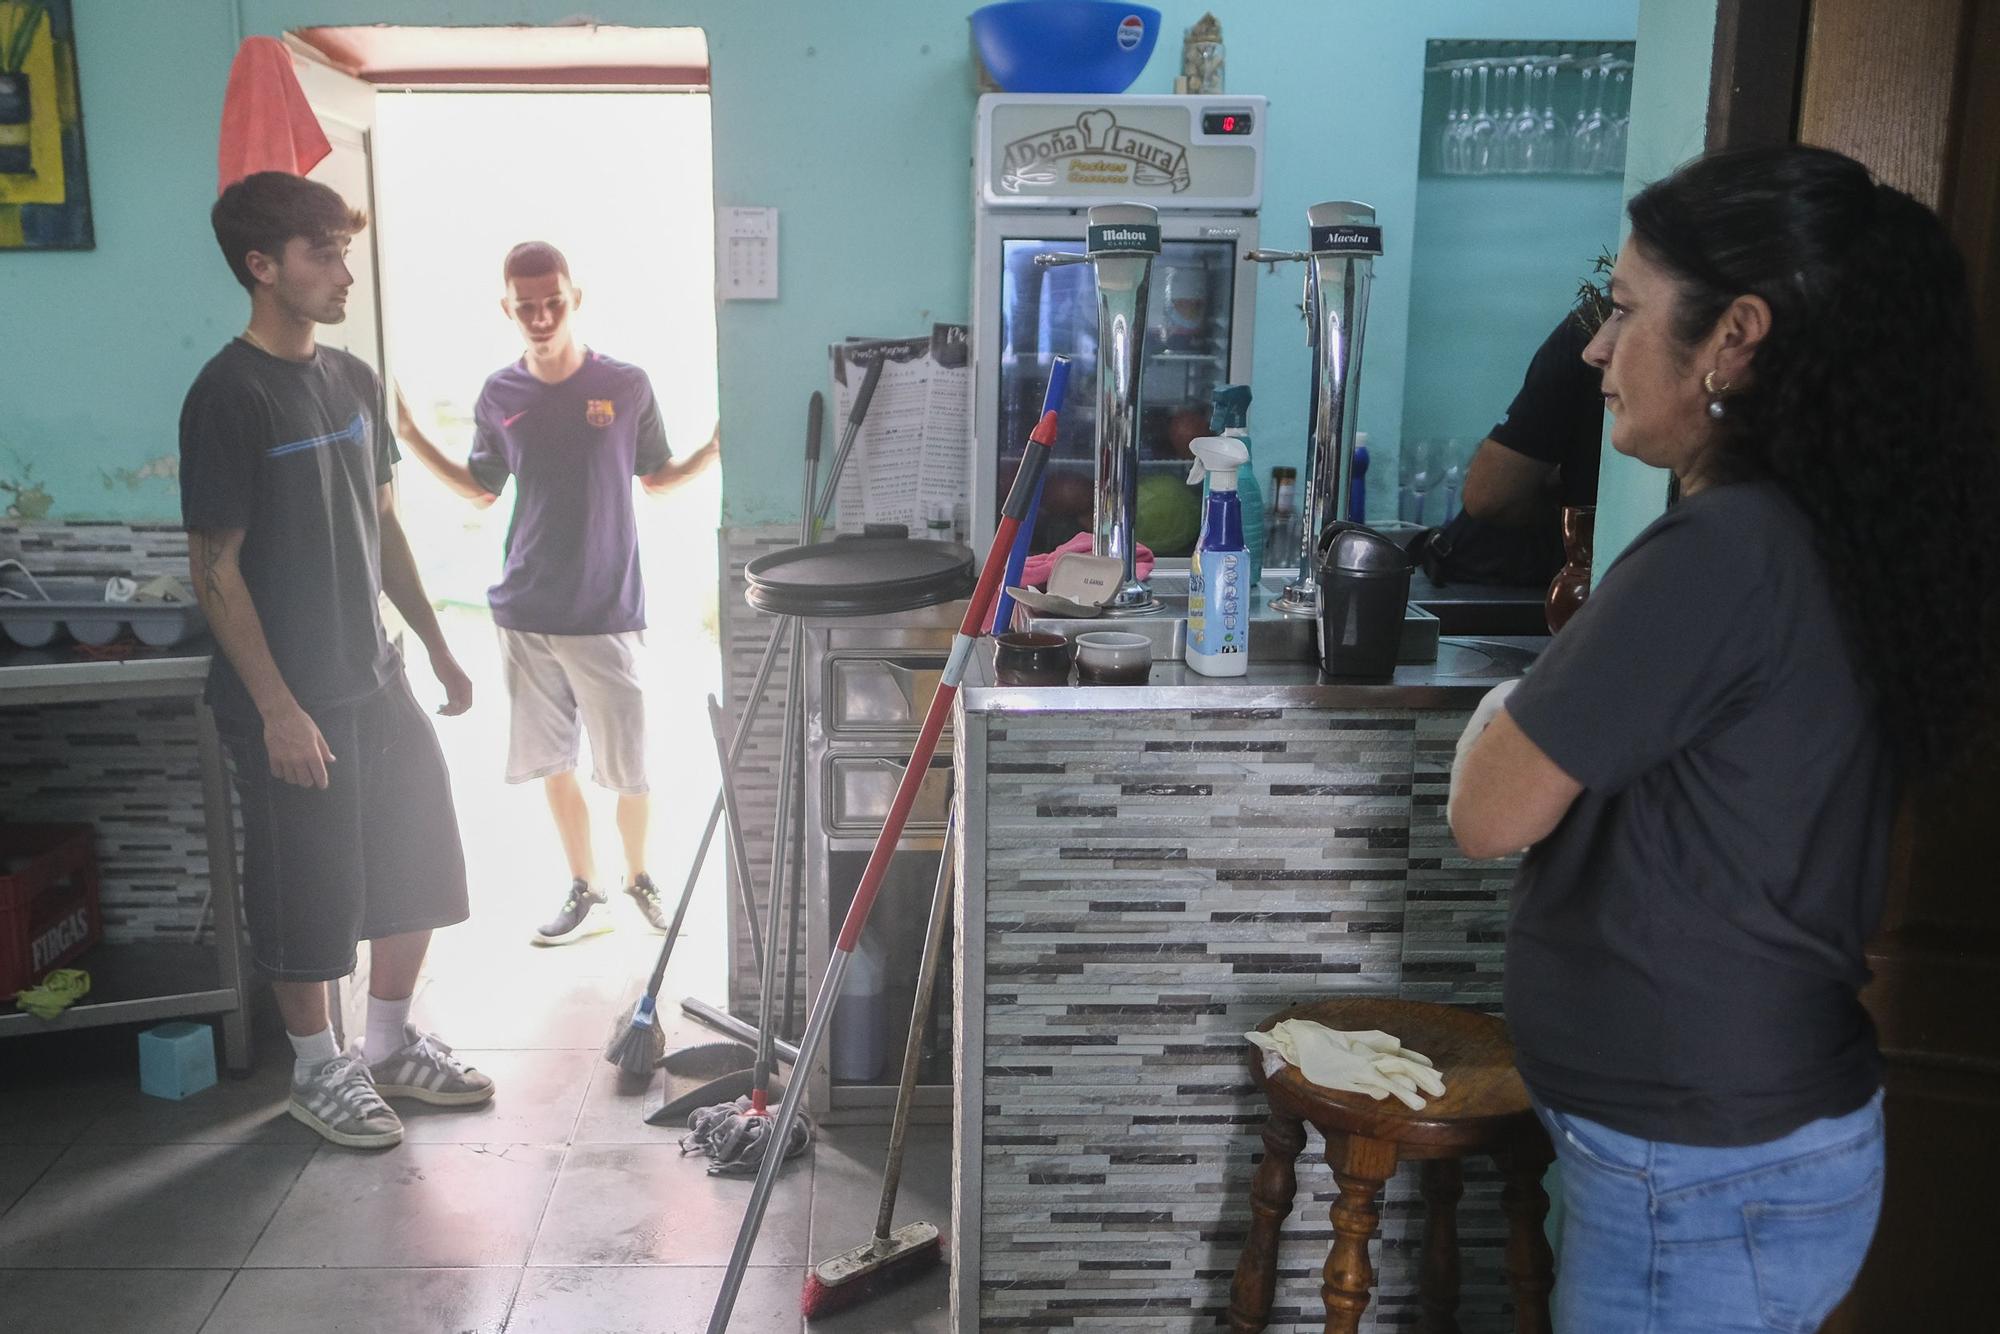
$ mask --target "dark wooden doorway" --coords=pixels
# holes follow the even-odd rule
[[[1888,1176],[1883,1216],[1861,1280],[1821,1334],[1993,1328],[1992,1285],[1975,1268],[1999,1232],[1989,1212],[2000,1193],[2000,1028],[1991,1023],[2000,995],[2000,884],[1990,835],[2000,811],[2000,754],[1989,747],[1965,775],[1915,786],[1903,802],[1886,917],[1868,953],[1876,979],[1865,994],[1887,1057]],[[2000,402],[2000,32],[2000,0],[1721,0],[1707,139],[1711,148],[1800,141],[1842,150],[1939,211],[1962,247],[1980,314],[1991,401]],[[2000,719],[1999,685],[1990,714]]]

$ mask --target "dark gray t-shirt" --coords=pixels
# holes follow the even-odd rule
[[[365,363],[344,351],[321,347],[304,363],[271,356],[239,338],[228,344],[204,367],[186,396],[180,420],[180,483],[184,525],[197,531],[245,530],[239,565],[277,667],[291,692],[308,712],[360,700],[390,682],[401,668],[379,615],[380,552],[377,486],[389,482],[398,451],[387,425],[381,382]],[[206,696],[224,724],[246,727],[258,721],[254,705],[226,654],[215,654]]]
[[[1857,994],[1869,976],[1862,950],[1881,913],[1895,786],[1891,760],[1804,514],[1772,483],[1712,487],[1668,511],[1625,552],[1505,706],[1528,737],[1585,789],[1557,829],[1526,855],[1512,893],[1504,1001],[1525,1082],[1547,1104],[1643,1138],[1698,1145],[1756,1144],[1862,1105],[1881,1079],[1874,1032]]]

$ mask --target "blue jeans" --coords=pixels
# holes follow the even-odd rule
[[[1873,1235],[1881,1203],[1884,1167],[1882,1095],[1879,1091],[1864,1107],[1844,1116],[1815,1121],[1778,1140],[1746,1147],[1710,1148],[1645,1140],[1536,1104],[1558,1156],[1564,1211],[1554,1317],[1555,1334],[1722,1334],[1733,1331],[1814,1334],[1853,1283]]]

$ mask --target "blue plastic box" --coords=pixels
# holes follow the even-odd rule
[[[139,1033],[140,1087],[145,1094],[172,1100],[180,1100],[217,1084],[213,1031],[209,1025],[176,1020]]]

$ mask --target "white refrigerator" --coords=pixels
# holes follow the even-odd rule
[[[1179,496],[1159,493],[1169,477],[1186,483],[1189,440],[1207,432],[1211,391],[1220,384],[1249,382],[1254,308],[1254,268],[1243,257],[1258,244],[1266,106],[1263,97],[989,94],[979,100],[976,120],[972,310],[974,413],[969,490],[970,540],[984,550],[1038,413],[1052,356],[1069,355],[1075,362],[1030,550],[1043,552],[1092,527],[1096,370],[1096,298],[1091,265],[1037,266],[1036,254],[1084,249],[1085,211],[1094,204],[1137,201],[1159,209],[1163,248],[1150,273],[1139,412],[1141,516],[1156,515],[1156,558],[1186,558],[1195,538]]]

